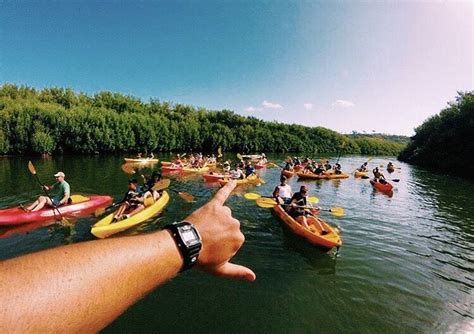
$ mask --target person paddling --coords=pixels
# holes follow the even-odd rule
[[[300,191],[295,193],[292,197],[290,201],[290,205],[288,211],[289,215],[291,216],[305,228],[311,231],[307,221],[307,215],[312,216],[311,209],[310,211],[307,207],[310,203],[308,199],[308,188],[304,185],[300,187]],[[320,226],[322,235],[328,234],[324,227],[319,220],[316,220]]]
[[[378,167],[375,167],[372,172],[373,172],[374,176],[374,180],[375,182],[379,182],[383,184],[387,183],[386,180],[385,176],[379,171]]]
[[[143,194],[140,188],[139,188],[137,179],[131,179],[128,183],[128,190],[125,195],[121,205],[112,219],[112,223],[116,222],[123,219],[127,219],[137,213],[141,211],[145,208],[144,204],[144,199]]]
[[[292,191],[291,187],[287,182],[287,177],[283,175],[280,179],[280,184],[276,186],[272,194],[272,195],[279,204],[289,204],[292,196]]]
[[[54,189],[58,189],[58,194],[52,198],[45,196],[40,196],[36,201],[26,208],[21,205],[20,206],[22,209],[28,212],[34,212],[43,209],[45,205],[52,207],[57,207],[68,203],[70,198],[70,186],[65,180],[65,174],[61,171],[53,175],[55,176],[57,182],[51,186],[44,185],[44,190],[49,191]]]

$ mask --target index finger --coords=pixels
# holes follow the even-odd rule
[[[236,187],[236,182],[234,181],[230,181],[223,187],[218,191],[212,200],[216,204],[220,205],[224,205],[225,202],[234,188]]]

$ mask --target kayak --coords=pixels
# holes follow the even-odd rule
[[[163,165],[162,167],[162,171],[182,171],[183,167],[184,166],[171,166],[171,164],[169,165]]]
[[[63,217],[75,217],[86,216],[94,213],[98,209],[106,206],[112,203],[113,199],[109,196],[95,195],[87,196],[77,195],[71,195],[72,204],[70,204],[59,206],[57,211],[48,206],[39,211],[31,212],[27,212],[18,207],[0,210],[0,225],[14,225],[42,221],[48,221],[57,219],[61,219],[58,213],[58,209]]]
[[[267,167],[267,164],[256,164],[255,167],[257,169],[262,169]]]
[[[334,247],[338,247],[342,245],[342,240],[337,232],[331,226],[321,219],[313,216],[307,216],[308,225],[312,228],[310,230],[304,227],[286,212],[281,205],[274,206],[274,211],[279,218],[284,222],[293,233],[303,238],[313,245],[330,249]],[[328,234],[322,235],[320,225],[316,222],[320,222],[324,227]]]
[[[160,159],[150,158],[124,158],[125,161],[128,162],[145,163],[158,162],[159,160]]]
[[[354,176],[357,177],[367,177],[369,176],[369,172],[368,171],[362,172],[357,170],[354,172]]]
[[[241,155],[243,159],[257,160],[261,159],[262,156],[260,155]]]
[[[296,172],[292,171],[284,170],[282,170],[281,174],[287,177],[291,177],[295,175]]]
[[[209,167],[194,168],[192,167],[182,167],[182,169],[180,169],[184,172],[195,173],[205,173],[209,171]]]
[[[383,184],[379,182],[376,182],[372,180],[370,180],[371,185],[376,189],[382,192],[389,192],[392,190],[393,186],[389,183]]]
[[[302,179],[344,179],[349,177],[349,175],[344,173],[340,174],[324,174],[318,175],[313,173],[309,173],[297,172],[298,177]]]
[[[102,219],[94,225],[91,230],[91,233],[98,238],[105,238],[111,235],[124,231],[141,223],[160,213],[168,203],[170,199],[169,194],[165,191],[163,191],[162,196],[153,204],[146,208],[140,212],[127,219],[121,220],[115,223],[111,223],[115,213],[115,212],[110,214]]]
[[[252,175],[244,179],[239,179],[235,180],[237,184],[237,185],[252,184],[264,183],[263,179],[260,178],[255,175]],[[231,181],[232,180],[226,177],[227,178],[225,178],[217,181],[223,186],[227,184],[227,183]]]
[[[218,182],[218,181],[227,177],[229,177],[229,174],[211,173],[213,174],[204,174],[203,177],[205,182]]]

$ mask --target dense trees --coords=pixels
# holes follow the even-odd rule
[[[429,118],[421,125],[415,129],[415,134],[408,145],[399,156],[400,160],[412,163],[432,169],[447,173],[454,174],[470,178],[474,178],[474,92],[459,93],[454,102],[449,103],[447,107],[438,114]]]
[[[377,137],[359,136],[352,138],[322,127],[309,127],[293,124],[289,125],[276,122],[266,122],[253,117],[240,116],[228,110],[218,111],[210,111],[194,108],[188,105],[163,103],[153,99],[146,103],[137,98],[109,92],[101,92],[92,96],[82,93],[77,93],[67,88],[46,88],[42,90],[9,84],[0,85],[0,154],[12,153],[16,154],[54,152],[73,152],[82,153],[105,152],[150,151],[216,151],[220,145],[224,151],[255,152],[270,152],[337,153],[397,155],[405,145]]]

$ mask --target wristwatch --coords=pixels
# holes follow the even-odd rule
[[[199,253],[202,247],[201,237],[198,231],[193,224],[185,221],[177,222],[164,226],[164,228],[170,230],[171,233],[183,258],[183,268],[179,271],[183,271],[189,269],[196,264],[198,259]]]

